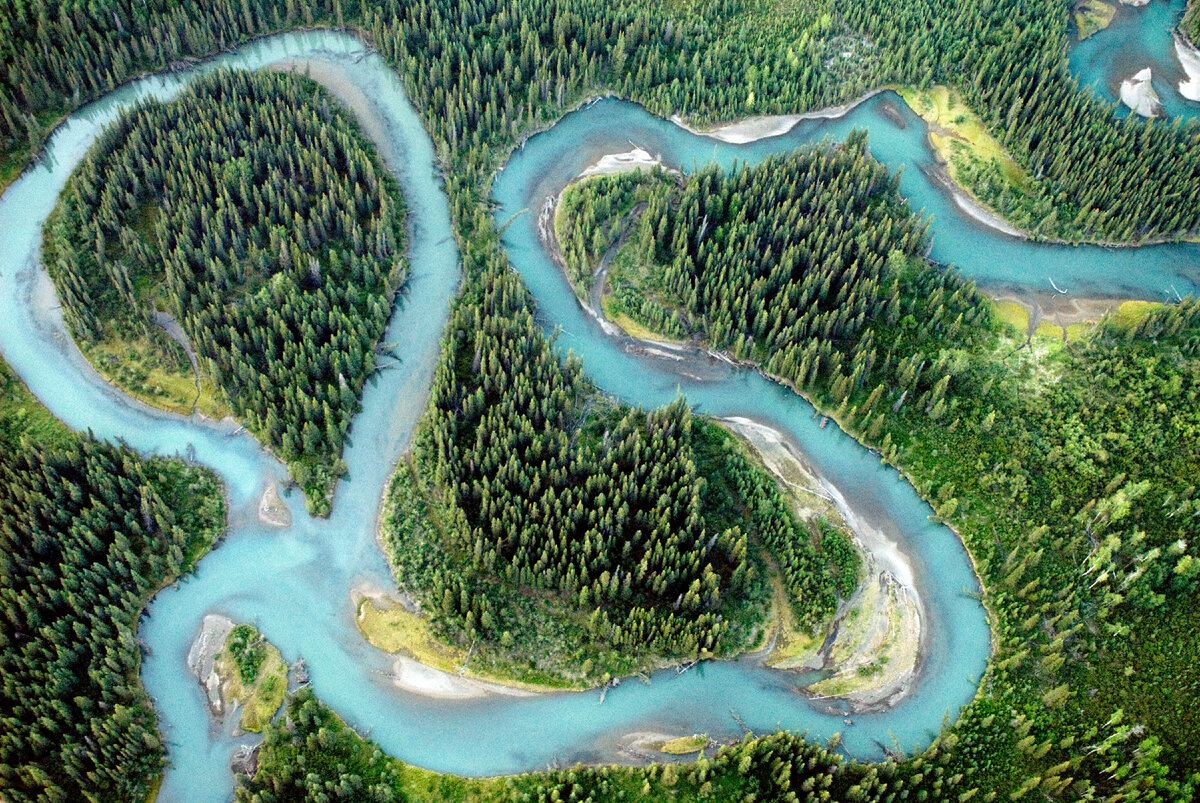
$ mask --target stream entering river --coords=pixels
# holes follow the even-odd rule
[[[886,748],[920,750],[973,696],[989,655],[989,630],[968,556],[953,532],[928,520],[932,511],[905,480],[832,424],[823,429],[806,401],[758,374],[712,360],[703,364],[635,353],[585,315],[536,237],[536,216],[543,203],[597,156],[641,147],[678,167],[753,160],[825,137],[842,138],[853,127],[869,127],[872,152],[893,167],[906,166],[900,191],[934,218],[933,258],[956,264],[983,285],[1028,293],[1050,292],[1049,279],[1076,295],[1162,299],[1198,290],[1200,245],[1116,249],[1035,245],[986,229],[961,212],[945,191],[925,177],[933,163],[923,123],[893,94],[878,95],[840,119],[804,122],[785,135],[737,147],[690,133],[629,103],[606,99],[568,116],[515,153],[494,184],[505,248],[537,299],[539,315],[600,388],[633,404],[658,405],[682,393],[705,413],[755,419],[782,432],[866,523],[894,542],[907,557],[924,604],[923,664],[913,691],[891,710],[858,714],[847,728],[841,710],[805,700],[792,675],[769,670],[752,660],[706,663],[682,675],[660,671],[647,686],[634,680],[609,691],[602,705],[599,691],[518,698],[499,696],[457,701],[432,700],[397,689],[390,676],[392,658],[367,645],[355,625],[351,589],[362,584],[393,588],[386,562],[374,539],[381,492],[422,411],[459,268],[445,195],[433,170],[433,146],[392,71],[356,39],[336,32],[286,34],[258,41],[185,72],[139,80],[74,113],[53,135],[42,158],[0,197],[0,351],[36,395],[65,423],[151,454],[192,455],[222,475],[230,500],[229,534],[190,577],[154,598],[138,635],[147,647],[141,675],[156,704],[170,759],[159,800],[222,801],[233,793],[229,757],[243,740],[213,730],[200,686],[186,668],[186,654],[205,613],[213,612],[256,624],[290,662],[304,657],[317,695],[392,755],[431,769],[473,775],[509,773],[584,760],[616,759],[620,737],[634,731],[739,735],[734,715],[758,732],[789,728],[822,741],[840,731],[847,754],[878,759]],[[110,387],[90,367],[64,330],[55,294],[39,261],[41,227],[69,175],[101,129],[137,100],[172,97],[197,76],[219,68],[254,69],[282,63],[307,70],[352,109],[400,179],[409,211],[412,277],[383,340],[403,344],[403,359],[368,384],[345,456],[349,469],[327,521],[306,516],[299,493],[287,500],[296,524],[284,530],[268,529],[256,517],[257,500],[266,482],[285,479],[285,470],[238,427],[154,411]]]

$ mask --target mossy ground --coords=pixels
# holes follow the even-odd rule
[[[690,755],[703,750],[711,743],[707,734],[695,734],[690,736],[673,739],[663,743],[659,748],[660,752],[672,755]]]
[[[783,669],[800,667],[815,656],[822,643],[823,639],[799,625],[785,588],[781,574],[775,565],[768,570],[772,588],[772,615],[776,622],[771,649],[766,662],[768,666]]]
[[[24,438],[46,447],[65,446],[75,437],[70,430],[47,410],[12,371],[10,367],[0,359],[0,446],[14,446]]]
[[[201,369],[199,392],[196,377],[181,348],[163,335],[107,341],[86,346],[85,355],[105,379],[146,404],[185,416],[198,412],[217,420],[232,414],[223,392],[206,372]],[[174,359],[163,359],[163,349],[170,349]]]
[[[978,115],[964,103],[958,91],[943,85],[937,85],[924,90],[908,87],[894,87],[912,109],[930,125],[929,141],[940,161],[945,164],[949,178],[981,207],[1025,230],[1056,237],[1069,236],[1069,232],[1058,231],[1054,216],[1043,210],[1045,191],[990,132]]]
[[[930,140],[935,150],[948,167],[951,177],[961,182],[958,173],[964,159],[973,158],[985,163],[995,163],[1003,176],[1016,188],[1024,190],[1031,184],[1028,174],[1008,153],[1002,144],[992,136],[978,115],[966,105],[957,91],[943,85],[937,85],[925,90],[902,86],[896,90],[912,109],[931,125]]]
[[[424,665],[446,672],[455,673],[463,666],[467,653],[439,638],[434,632],[427,618],[407,610],[397,604],[366,598],[359,602],[356,619],[359,629],[373,646],[390,653],[404,653]]]
[[[1078,36],[1081,41],[1098,32],[1108,27],[1114,19],[1117,10],[1116,6],[1099,0],[1081,0],[1076,5],[1073,12],[1073,16]]]
[[[1115,322],[1124,329],[1130,329],[1138,324],[1151,311],[1164,305],[1157,302],[1134,300],[1120,302],[1114,317]]]
[[[1002,321],[1014,327],[1019,334],[1023,335],[1027,333],[1029,326],[1029,314],[1025,307],[1014,301],[995,301],[996,316]]]
[[[251,732],[259,732],[267,725],[283,703],[287,690],[287,667],[279,650],[254,631],[254,636],[262,641],[259,645],[263,652],[262,661],[251,681],[245,681],[231,649],[234,629],[230,634],[222,651],[216,658],[216,671],[222,679],[223,696],[228,703],[238,702],[243,705],[240,723],[242,729]]]

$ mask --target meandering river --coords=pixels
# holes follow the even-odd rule
[[[856,715],[848,728],[840,711],[809,703],[795,688],[795,678],[748,661],[708,663],[679,676],[670,670],[656,674],[649,685],[629,681],[609,692],[601,706],[599,692],[437,702],[396,689],[389,676],[391,659],[368,645],[356,628],[349,589],[364,582],[389,588],[391,575],[374,539],[379,496],[421,413],[459,268],[445,196],[433,170],[433,147],[395,74],[351,36],[325,32],[288,34],[255,42],[191,70],[137,81],[74,113],[52,136],[41,159],[0,197],[0,352],[51,411],[70,425],[152,454],[190,454],[222,475],[230,500],[230,533],[189,578],[155,597],[138,635],[147,647],[141,675],[157,707],[170,759],[160,800],[221,801],[232,795],[229,756],[244,739],[213,731],[200,687],[185,668],[186,653],[206,612],[255,623],[289,661],[305,658],[316,694],[388,752],[418,765],[469,775],[508,773],[583,760],[613,758],[620,736],[635,731],[739,733],[733,714],[758,732],[789,728],[822,740],[841,731],[846,752],[862,758],[879,757],[883,747],[918,750],[972,698],[987,661],[990,633],[968,556],[953,532],[928,520],[932,512],[907,482],[832,424],[822,429],[808,403],[760,375],[713,360],[697,378],[680,372],[677,361],[632,353],[585,316],[536,237],[536,215],[543,201],[600,154],[630,150],[630,141],[684,170],[708,162],[752,161],[824,136],[841,138],[853,127],[869,127],[872,152],[893,167],[906,166],[900,191],[934,217],[933,258],[955,263],[986,286],[1050,293],[1049,279],[1075,294],[1160,299],[1198,290],[1200,247],[1185,245],[1116,250],[1035,245],[978,226],[924,173],[933,166],[922,123],[892,94],[879,95],[838,120],[804,122],[786,135],[737,147],[692,134],[631,104],[608,99],[569,115],[516,153],[494,183],[506,250],[537,298],[539,315],[562,349],[573,349],[598,387],[634,404],[659,405],[681,392],[708,414],[754,418],[783,432],[863,519],[907,554],[925,606],[922,672],[911,694],[887,712]],[[269,530],[255,516],[256,501],[266,482],[284,479],[286,470],[236,427],[162,413],[132,400],[102,381],[65,333],[54,292],[39,261],[41,228],[67,178],[101,129],[137,100],[172,97],[192,79],[218,68],[255,69],[283,62],[304,65],[354,110],[401,182],[409,209],[412,276],[384,339],[403,344],[403,359],[367,386],[345,456],[349,469],[327,521],[307,517],[299,493],[288,499],[295,523],[285,530]]]

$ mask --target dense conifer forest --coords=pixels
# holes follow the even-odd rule
[[[942,296],[929,308],[963,311],[927,322],[871,318],[889,305],[865,306],[861,326],[829,317],[850,334],[842,362],[801,371],[806,331],[800,326],[792,363],[754,350],[775,324],[712,295],[704,308],[729,312],[723,343],[788,379],[907,473],[961,535],[977,562],[993,621],[996,651],[978,697],[932,749],[899,764],[828,772],[829,754],[788,735],[768,737],[682,769],[584,769],[499,782],[532,785],[508,799],[651,799],[669,775],[695,797],[786,799],[826,790],[841,799],[1188,799],[1197,785],[1196,657],[1196,500],[1200,310],[1193,302],[1154,312],[1139,322],[1110,321],[1087,341],[1051,354],[1016,347],[968,285],[919,261],[915,250],[862,256],[881,276]],[[705,120],[810,107],[846,99],[883,81],[956,84],[1038,184],[1021,202],[984,193],[1002,211],[1025,209],[1046,236],[1134,239],[1191,233],[1200,221],[1200,159],[1195,124],[1117,121],[1111,107],[1078,90],[1063,64],[1068,6],[1051,2],[978,4],[925,0],[781,9],[764,1],[655,6],[542,0],[399,3],[99,2],[15,3],[0,19],[0,133],[9,148],[9,173],[42,141],[57,115],[142,71],[211,52],[265,31],[311,24],[357,25],[397,69],[437,143],[464,261],[465,286],[451,324],[437,399],[472,398],[452,384],[477,353],[514,360],[531,380],[563,374],[562,399],[532,400],[532,385],[496,387],[495,420],[476,410],[480,424],[535,441],[519,428],[563,414],[579,399],[572,378],[532,322],[529,298],[503,257],[486,199],[488,177],[519,136],[599,89],[612,88],[660,111]],[[327,796],[342,784],[348,799],[390,799],[360,785],[387,785],[394,766],[305,697],[291,717],[296,734],[280,729],[269,736],[260,778],[240,794],[293,800],[328,782]],[[436,475],[471,528],[474,489],[456,460],[474,457],[469,433],[458,430]],[[699,302],[703,285],[703,215],[679,218]],[[411,799],[462,798],[475,782],[445,778],[445,786]],[[631,421],[631,439],[652,438],[651,422],[675,423],[662,411]],[[500,483],[522,467],[514,462],[478,482]],[[488,549],[502,568],[523,566],[502,549]],[[869,338],[877,358],[854,379],[857,358],[866,366]],[[751,170],[729,179],[757,191]]]
[[[663,114],[680,113],[701,121],[808,108],[846,100],[882,83],[950,84],[960,88],[991,129],[1037,181],[1022,190],[981,178],[978,187],[985,200],[1046,237],[1133,240],[1194,232],[1200,225],[1200,151],[1194,147],[1198,125],[1114,119],[1112,107],[1080,89],[1064,65],[1069,9],[1055,0],[1020,3],[968,4],[937,0],[781,7],[769,0],[704,0],[658,5],[540,0],[481,0],[451,7],[437,1],[369,4],[346,0],[148,2],[105,0],[98,2],[16,2],[0,22],[4,58],[0,63],[0,138],[8,147],[10,171],[41,142],[58,114],[138,74],[218,51],[255,34],[317,24],[357,26],[399,68],[419,105],[439,112],[429,122],[435,137],[449,149],[485,147],[493,158],[500,143],[590,92],[606,86]]]
[[[962,770],[1010,780],[1013,791],[1044,791],[1070,799],[1139,793],[1186,797],[1196,782],[1195,717],[1177,702],[1198,687],[1195,638],[1188,632],[1200,588],[1197,434],[1200,430],[1200,304],[1191,301],[1110,318],[1085,339],[1053,354],[993,322],[987,303],[955,274],[920,260],[920,232],[889,196],[886,172],[874,182],[881,195],[871,201],[870,163],[846,170],[856,139],[841,148],[817,148],[730,173],[702,172],[677,184],[654,174],[591,179],[568,189],[562,208],[605,235],[582,241],[566,219],[557,227],[576,243],[562,247],[573,277],[589,277],[594,260],[615,242],[632,203],[649,196],[635,235],[627,239],[624,281],[653,288],[659,318],[644,315],[640,323],[654,328],[658,319],[747,359],[803,391],[909,474],[943,519],[957,528],[975,557],[996,622],[997,650],[983,693],[951,731],[963,739],[954,759]],[[850,307],[858,289],[877,287],[859,329],[829,330],[816,342],[856,343],[828,374],[803,358],[803,340],[780,340],[780,332],[803,336],[810,321],[821,321],[824,292],[837,293],[836,312]],[[1128,773],[1109,778],[1076,747],[1083,743],[1127,751]],[[865,252],[892,254],[873,274],[868,259],[855,260],[849,273],[839,255],[871,240],[855,227],[891,232]],[[901,286],[917,287],[922,320],[888,303],[891,267]],[[811,187],[828,196],[827,206],[797,204],[789,193]],[[841,161],[842,184],[833,175],[811,184],[804,177]],[[870,209],[842,224],[840,210],[865,202]],[[788,295],[808,283],[823,289],[813,296]],[[918,239],[905,252],[899,249],[915,231]],[[844,246],[831,236],[845,225]],[[742,288],[726,302],[725,287]],[[712,286],[705,274],[722,271]]]
[[[131,450],[70,434],[46,412],[0,362],[0,792],[9,801],[144,800],[161,770],[164,756],[152,705],[137,676],[141,656],[135,633],[140,612],[154,591],[190,570],[224,528],[224,499],[215,474],[176,460],[138,458]]]
[[[393,179],[343,111],[317,85],[292,75],[224,74],[199,82],[174,103],[145,105],[109,129],[77,170],[47,226],[45,256],[72,332],[83,345],[156,336],[152,315],[160,305],[177,318],[208,372],[215,376],[239,417],[288,463],[313,512],[327,512],[333,484],[344,469],[339,456],[364,383],[376,366],[376,345],[385,329],[395,291],[404,278],[402,205]]]
[[[402,463],[392,485],[382,533],[399,581],[420,599],[448,638],[479,650],[478,661],[504,664],[533,659],[525,680],[595,683],[671,661],[734,653],[758,643],[765,631],[766,576],[762,548],[781,566],[782,581],[801,627],[816,631],[857,585],[859,556],[844,535],[799,523],[773,480],[716,424],[694,416],[682,400],[653,412],[632,409],[596,394],[574,361],[561,362],[528,313],[523,289],[514,287],[475,304],[459,303],[449,325],[450,337],[435,375],[430,408],[419,434],[414,467]]]

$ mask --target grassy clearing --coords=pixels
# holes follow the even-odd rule
[[[790,669],[800,667],[813,658],[823,642],[824,632],[820,638],[799,625],[780,572],[777,566],[771,561],[768,574],[772,589],[772,615],[776,622],[774,643],[766,660],[768,666],[781,669]]]
[[[24,162],[11,155],[7,155],[0,163],[0,194],[7,190],[8,186],[18,178],[24,167]]]
[[[1081,41],[1106,28],[1110,25],[1116,14],[1117,8],[1101,0],[1081,0],[1076,5],[1073,12],[1073,18],[1077,29],[1078,37]]]
[[[373,646],[390,653],[403,653],[423,664],[447,672],[458,672],[466,659],[466,652],[438,638],[434,633],[427,619],[409,611],[397,604],[382,603],[366,597],[358,605],[356,621],[361,632]]]
[[[196,385],[196,378],[181,347],[162,334],[156,333],[135,339],[113,340],[85,346],[84,354],[105,379],[146,404],[186,416],[198,411],[214,420],[233,414],[223,393],[210,376],[202,369],[199,394]]]
[[[514,666],[509,670],[503,662],[490,667],[496,671],[480,671],[468,664],[469,652],[437,636],[427,619],[396,604],[365,598],[359,603],[356,619],[357,625],[370,644],[386,652],[406,655],[424,665],[451,674],[462,674],[473,679],[531,691],[547,692],[563,690],[564,685],[531,682],[525,679],[526,675]]]
[[[231,632],[222,651],[216,659],[216,671],[223,681],[222,688],[223,696],[227,703],[240,702],[243,706],[240,723],[241,729],[252,732],[259,732],[267,725],[283,703],[287,689],[287,666],[277,648],[268,642],[250,625],[240,625]],[[249,638],[249,652],[254,655],[252,668],[235,643],[240,630]]]
[[[1072,342],[1080,340],[1086,337],[1094,329],[1095,324],[1091,322],[1081,322],[1067,325],[1066,330],[1066,337],[1068,342]]]
[[[964,104],[958,92],[943,85],[936,85],[924,91],[909,87],[901,87],[896,90],[914,111],[929,123],[931,143],[942,160],[947,164],[951,177],[959,181],[958,172],[965,159],[972,158],[984,163],[994,163],[1006,179],[1016,188],[1024,190],[1030,186],[1030,179],[1025,171],[990,133],[977,114]]]
[[[1121,302],[1114,316],[1114,322],[1123,329],[1130,329],[1137,325],[1151,311],[1164,305],[1157,302],[1132,300]]]
[[[673,337],[651,329],[636,321],[627,314],[615,303],[611,293],[605,292],[602,296],[602,304],[605,317],[620,329],[632,337],[645,340],[676,344],[683,344],[688,342],[687,340]]]
[[[1063,327],[1048,321],[1044,320],[1039,322],[1034,334],[1035,337],[1039,337],[1062,340],[1063,338]]]
[[[1014,327],[1020,335],[1024,336],[1028,332],[1030,316],[1025,307],[1014,301],[998,301],[994,303],[997,318]]]
[[[660,752],[673,755],[687,755],[704,750],[711,743],[707,734],[695,734],[687,737],[681,737],[667,741],[658,747]]]

